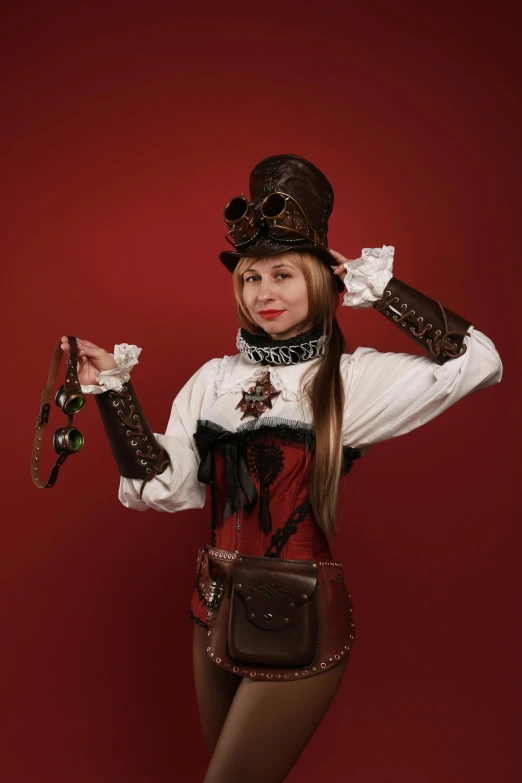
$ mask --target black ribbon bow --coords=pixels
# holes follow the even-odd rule
[[[224,448],[227,483],[227,502],[223,517],[230,517],[238,508],[244,507],[249,513],[257,502],[258,496],[257,490],[244,457],[242,448],[237,435],[226,430],[218,430],[202,424],[194,435],[201,459],[198,471],[198,480],[214,487],[214,472],[213,447],[219,443]]]

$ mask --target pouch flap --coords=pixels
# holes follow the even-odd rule
[[[234,563],[233,574],[233,591],[243,599],[249,621],[262,630],[278,630],[291,625],[297,610],[311,599],[317,587],[318,576],[317,571],[311,564],[287,563],[279,560],[279,564],[257,558],[248,559],[244,557]]]

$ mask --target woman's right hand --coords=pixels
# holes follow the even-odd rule
[[[89,341],[76,338],[79,359],[77,367],[78,373],[78,380],[81,385],[99,385],[95,377],[95,373],[116,368],[118,364],[116,361],[108,352]],[[70,348],[68,337],[64,335],[61,338],[61,346],[62,350],[69,354]]]

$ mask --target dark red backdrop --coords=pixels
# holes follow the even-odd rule
[[[81,416],[86,451],[65,464],[56,487],[41,493],[31,483],[29,467],[35,419],[54,344],[63,333],[75,334],[108,348],[123,340],[144,347],[132,377],[153,429],[164,431],[175,393],[203,361],[235,351],[236,324],[230,276],[217,258],[225,244],[221,210],[228,199],[247,188],[249,171],[262,156],[290,152],[309,158],[325,172],[336,189],[329,244],[353,259],[364,246],[396,245],[395,275],[463,314],[494,341],[504,362],[502,383],[470,397],[418,431],[375,447],[353,470],[344,488],[334,555],[345,560],[358,634],[346,677],[330,711],[289,777],[290,783],[329,779],[365,783],[429,783],[520,779],[513,752],[520,679],[516,632],[520,613],[516,516],[520,513],[520,427],[517,347],[520,342],[520,82],[516,25],[498,2],[484,16],[457,8],[351,4],[233,3],[176,9],[166,4],[12,4],[3,20],[2,152],[3,332],[1,683],[0,778],[11,783],[160,783],[201,781],[208,762],[198,719],[191,669],[192,624],[187,613],[197,547],[208,540],[209,510],[173,515],[126,510],[117,500],[118,475],[92,399]],[[343,309],[339,317],[349,346],[415,352],[415,345],[374,312]]]

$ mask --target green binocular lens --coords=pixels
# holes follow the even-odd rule
[[[71,453],[75,453],[81,450],[84,444],[84,438],[80,431],[71,426],[57,430],[53,439],[53,446],[56,452],[59,454],[64,451]]]
[[[74,414],[83,408],[86,400],[84,395],[80,393],[70,393],[67,395],[65,391],[65,387],[62,385],[57,391],[55,398],[55,403],[68,415]]]

